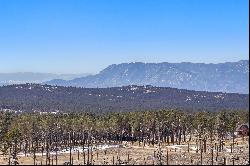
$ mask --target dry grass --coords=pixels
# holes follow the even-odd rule
[[[92,161],[90,152],[89,158],[89,162],[95,165],[116,165],[120,164],[127,165],[125,164],[146,165],[156,165],[160,164],[159,153],[159,146],[152,147],[154,146],[139,146],[138,143],[133,145],[127,144],[122,148],[112,148],[104,150],[96,150],[92,152]],[[189,151],[188,148],[188,144],[176,145],[161,145],[161,163],[165,165],[169,164],[170,165],[188,165],[201,164],[201,150],[196,151],[196,146],[195,142],[189,142]],[[232,141],[226,141],[224,148],[221,152],[218,152],[218,156],[216,161],[217,152],[214,149],[213,156],[213,165],[219,165],[225,163],[232,166],[233,162],[232,158],[235,157],[235,158],[239,157],[239,160],[235,160],[234,163],[236,165],[248,164],[249,160],[249,140],[247,137],[243,142],[241,138],[240,139],[236,139],[236,143],[232,153],[231,152],[231,147]],[[207,165],[212,165],[211,157],[212,159],[211,146],[209,142],[207,144],[207,151],[202,153],[202,164]],[[84,154],[79,152],[79,161],[78,158],[78,153],[76,152],[72,154],[73,160],[73,165],[84,165]],[[24,165],[30,165],[34,164],[33,156],[19,156],[18,159],[19,164]],[[70,154],[58,154],[58,165],[61,165],[70,160]],[[36,156],[36,164],[41,165],[41,164],[46,165],[46,154],[43,156]],[[4,165],[8,164],[8,156],[1,155],[0,160],[0,164]],[[51,155],[50,165],[52,165],[52,157],[53,159],[53,165],[56,165],[55,155]],[[87,162],[87,152],[85,152],[85,165]]]

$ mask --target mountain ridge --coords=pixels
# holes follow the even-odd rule
[[[158,63],[148,63],[138,62],[115,64],[110,65],[95,75],[91,75],[84,77],[78,78],[71,80],[63,80],[61,79],[53,80],[43,83],[46,84],[64,86],[69,86],[93,88],[98,87],[114,87],[130,85],[149,85],[161,87],[169,87],[183,89],[202,91],[206,91],[215,92],[219,91],[223,92],[249,94],[249,60],[241,60],[237,62],[213,63],[193,63],[189,62],[173,63],[164,62]]]

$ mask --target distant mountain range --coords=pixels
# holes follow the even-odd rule
[[[203,111],[207,110],[212,111],[216,111],[226,109],[240,109],[249,110],[249,94],[222,93],[220,92],[215,92],[193,91],[173,88],[146,86],[128,86],[108,88],[82,88],[68,87],[34,84],[22,84],[18,85],[12,85],[0,87],[0,109],[5,110],[7,109],[19,111],[42,111],[50,112],[61,111],[65,112],[76,111],[101,112],[115,111],[119,112],[124,111],[157,110],[155,109],[177,109],[197,111]]]
[[[185,62],[181,63],[143,63],[139,62],[131,63],[114,64],[109,66],[96,75],[91,75],[71,80],[56,79],[51,81],[45,82],[45,84],[65,86],[84,87],[92,88],[99,87],[114,87],[130,85],[149,85],[161,87],[171,87],[175,88],[202,91],[221,92],[249,94],[249,60],[242,60],[237,62],[230,62],[214,64],[194,63]]]
[[[60,74],[42,73],[41,73],[23,72],[18,72],[20,73],[0,73],[0,85],[20,84],[25,83],[40,83],[51,80],[56,79],[61,79],[68,80],[72,79],[89,75],[90,74]]]

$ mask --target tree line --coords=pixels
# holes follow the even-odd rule
[[[197,136],[201,137],[205,135],[212,140],[216,136],[223,139],[230,133],[234,132],[238,124],[249,122],[249,111],[240,110],[240,111],[225,110],[217,112],[195,112],[176,110],[160,110],[156,111],[124,112],[121,113],[113,112],[102,114],[96,114],[84,112],[61,113],[55,114],[45,114],[41,115],[37,113],[25,113],[17,114],[9,112],[0,112],[0,134],[1,152],[8,153],[10,148],[16,148],[16,152],[21,151],[30,152],[35,150],[40,151],[48,144],[51,151],[60,145],[66,146],[71,144],[78,145],[86,144],[90,140],[96,142],[114,142],[118,143],[124,141],[139,142],[153,145],[162,142],[169,144],[181,144],[182,142],[186,142]]]

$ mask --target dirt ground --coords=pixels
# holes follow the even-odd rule
[[[232,141],[225,141],[225,145],[222,151],[218,153],[214,148],[212,153],[211,145],[208,142],[207,145],[206,152],[201,152],[198,148],[198,152],[195,142],[190,142],[189,144],[175,145],[162,145],[159,147],[158,145],[152,146],[139,146],[138,143],[132,145],[127,143],[123,143],[123,147],[117,148],[110,148],[103,150],[95,150],[91,153],[86,151],[83,153],[77,152],[72,153],[72,157],[73,165],[85,165],[88,163],[94,165],[157,165],[161,164],[168,165],[195,165],[199,164],[208,165],[220,165],[224,164],[229,165],[247,165],[249,162],[249,139],[245,137],[245,140],[240,139],[236,139],[234,148],[231,149]],[[34,161],[33,154],[26,156],[18,156],[18,161],[20,165],[33,165]],[[67,153],[61,153],[57,155],[57,164],[60,165],[70,161],[70,155]],[[40,165],[46,165],[46,155],[44,152],[43,156],[36,156],[35,164]],[[47,165],[56,165],[56,156],[53,152],[50,156],[50,160],[51,161],[47,160]],[[6,165],[9,161],[8,156],[0,155],[0,165]],[[85,152],[85,160],[84,158],[84,154]]]

